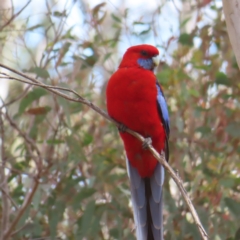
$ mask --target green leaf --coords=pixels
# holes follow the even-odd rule
[[[179,38],[179,43],[183,44],[181,45],[193,46],[193,38],[190,34],[184,33],[180,35]]]
[[[37,139],[38,133],[39,128],[38,127],[46,118],[47,111],[46,113],[45,111],[45,114],[40,115],[36,115],[34,119],[34,121],[31,129],[29,133],[29,136],[33,139]]]
[[[122,239],[122,233],[118,228],[114,228],[109,230],[111,231],[109,232],[111,236],[115,239]]]
[[[66,11],[61,12],[57,11],[54,11],[53,14],[53,16],[58,17],[62,18],[60,17],[66,17],[67,15],[66,16]]]
[[[199,97],[200,94],[198,90],[194,89],[189,89],[190,96],[191,95],[195,97]]]
[[[18,114],[20,115],[25,111],[28,106],[32,104],[32,102],[41,98],[42,96],[47,95],[47,91],[41,88],[36,88],[34,89],[26,95],[26,97],[21,100],[19,107]]]
[[[111,52],[106,54],[105,55],[103,60],[104,62],[108,59],[109,59],[112,54]]]
[[[181,22],[180,27],[180,29],[184,27],[187,23],[188,21],[189,23],[189,20],[193,17],[189,17],[185,19]]]
[[[41,202],[41,190],[38,186],[38,188],[35,193],[32,201],[33,207],[35,210],[38,210],[40,202]]]
[[[240,124],[236,122],[232,122],[234,123],[230,123],[226,128],[227,133],[233,137],[235,138],[239,138],[240,136]]]
[[[229,84],[229,80],[226,74],[222,72],[218,72],[217,71],[215,80],[216,84],[221,85],[219,84],[224,85],[228,86]]]
[[[34,73],[39,77],[46,79],[49,78],[50,75],[49,75],[48,71],[42,68],[38,67],[32,67],[28,70],[23,70],[26,72]]]
[[[179,116],[176,120],[176,126],[179,132],[183,132],[184,127],[184,123],[182,118],[180,117]]]
[[[28,205],[27,209],[26,209],[21,217],[19,223],[18,221],[18,225],[19,227],[24,225],[29,217],[30,215],[31,207],[29,206]],[[19,204],[21,203],[16,203]]]
[[[225,187],[226,188],[231,189],[235,184],[235,179],[231,178],[224,178],[219,180],[219,184]]]
[[[197,240],[201,240],[201,238],[199,234],[198,230],[195,224],[189,223],[188,221],[184,221],[183,224],[182,228],[181,230],[186,234],[184,235],[189,235],[193,237],[192,239]]]
[[[81,188],[81,191],[76,195],[74,199],[74,203],[73,205],[77,208],[79,207],[79,203],[80,203],[85,199],[90,197],[97,191],[93,188],[92,188],[84,187],[86,188]]]
[[[93,136],[87,133],[85,133],[83,141],[83,146],[90,145],[88,144],[92,143],[93,139]]]
[[[240,219],[240,202],[238,202],[232,199],[233,198],[227,198],[227,196],[224,200],[226,205],[231,213],[238,219]]]
[[[69,110],[70,114],[75,114],[80,112],[81,110],[82,112],[83,106],[84,105],[78,102],[70,102],[69,105]]]
[[[70,125],[71,125],[70,112],[70,102],[65,99],[61,97],[57,97],[57,100],[59,104],[63,107],[66,119],[67,119],[67,124]]]
[[[149,28],[140,32],[139,35],[144,35],[149,33],[151,29],[151,27],[149,27]]]
[[[92,224],[93,216],[94,218],[95,201],[90,201],[87,206],[81,219],[80,224],[80,235],[81,237],[77,239],[82,239],[87,235],[88,231],[90,228]]]
[[[104,2],[101,3],[96,5],[92,10],[92,14],[93,16],[97,16],[102,7],[103,7],[107,4]]]
[[[172,74],[172,69],[168,68],[170,67],[165,67],[162,71],[157,73],[157,78],[161,83],[163,85],[167,85],[169,82],[170,78]]]
[[[26,28],[26,31],[31,31],[41,27],[43,27],[43,25],[42,24],[39,24],[35,25],[31,27],[30,26],[27,30]]]
[[[177,211],[178,213],[178,211],[175,200],[174,200],[169,192],[165,192],[164,197],[166,198],[164,199],[167,203],[168,201],[168,205],[165,207],[168,208],[169,213],[172,214],[176,214]]]
[[[113,14],[111,14],[111,16],[113,19],[114,20],[117,22],[121,23],[121,19],[115,15]]]
[[[134,24],[132,25],[145,25],[145,23],[143,22],[136,21],[132,23]]]
[[[199,207],[197,210],[197,212],[201,221],[203,226],[208,233],[209,214],[210,215],[209,211],[206,211],[206,209],[202,207]]]
[[[57,234],[57,224],[61,221],[63,214],[65,210],[65,202],[63,201],[56,201],[54,205],[50,206],[49,217],[49,223],[51,239],[55,239],[55,238]]]
[[[70,42],[66,42],[66,44],[65,42],[61,50],[61,57],[65,56],[65,55],[68,51],[70,47],[72,44]]]
[[[97,23],[100,24],[103,22],[107,15],[107,12],[105,12],[103,16],[97,20]]]
[[[196,130],[196,131],[201,133],[205,135],[205,134],[209,134],[211,132],[211,128],[207,126],[200,126],[202,127],[198,127]]]

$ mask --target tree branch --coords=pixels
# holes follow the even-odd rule
[[[0,27],[0,32],[7,26],[18,16],[19,16],[20,13],[28,6],[31,1],[32,0],[29,0],[23,7],[23,8],[19,10],[16,14],[12,15],[12,16],[4,25]]]
[[[1,148],[1,161],[2,163],[0,167],[0,177],[1,181],[0,185],[1,185],[2,203],[2,219],[1,228],[0,239],[3,240],[4,238],[4,230],[8,228],[10,213],[9,214],[10,206],[8,196],[9,188],[8,190],[7,178],[5,170],[6,161],[5,148],[4,143],[5,145],[5,137],[4,126],[3,117],[3,113],[0,109],[0,128]]]
[[[16,71],[16,70],[2,64],[0,64],[0,67],[4,68],[22,77],[31,81],[31,82],[8,76],[9,79],[15,80],[33,85],[41,87],[49,91],[70,101],[82,103],[88,106],[102,116],[112,122],[118,127],[120,127],[120,123],[117,122],[109,116],[106,112],[99,108],[89,101],[80,96],[78,93],[73,90],[65,88],[54,86],[50,86],[43,83],[20,72]],[[203,226],[202,225],[197,213],[191,201],[191,200],[183,186],[181,179],[179,177],[170,166],[167,162],[163,156],[161,156],[150,144],[149,150],[153,155],[165,168],[169,173],[177,185],[189,209],[201,235],[203,240],[207,240],[208,236]],[[135,132],[130,129],[126,129],[126,132],[134,136],[142,142],[146,139],[139,134]],[[76,97],[72,97],[59,91],[59,90],[66,91],[71,93]],[[5,77],[7,76],[5,73]]]
[[[239,69],[240,69],[240,29],[239,25],[240,17],[240,0],[230,0],[232,1],[227,0],[223,0],[223,9],[225,17],[227,28],[228,33],[230,40],[232,46],[234,51]]]
[[[17,224],[24,213],[29,205],[30,205],[33,197],[38,187],[39,183],[39,181],[37,180],[32,180],[34,181],[33,183],[32,190],[30,190],[25,198],[25,200],[17,215],[14,219],[7,231],[4,234],[4,240],[8,240],[10,237]]]

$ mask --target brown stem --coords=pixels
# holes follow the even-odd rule
[[[14,219],[7,231],[4,234],[4,240],[8,240],[10,237],[17,224],[24,213],[29,205],[30,205],[33,197],[37,189],[39,184],[38,179],[37,181],[33,180],[34,181],[33,185],[32,190],[29,190],[28,194],[25,198],[25,200],[17,215]]]
[[[24,9],[28,6],[31,1],[32,0],[29,1],[24,5],[22,9],[21,9],[15,14],[1,27],[0,28],[0,32],[14,20]]]
[[[6,160],[4,143],[5,137],[4,130],[3,115],[1,110],[0,112],[0,128],[1,148],[1,162],[2,162],[0,170],[1,187],[2,201],[2,221],[1,228],[0,239],[2,240],[4,239],[3,236],[4,231],[8,228],[9,220],[9,210],[10,206],[9,205],[8,192],[7,177],[5,172],[5,168]]]

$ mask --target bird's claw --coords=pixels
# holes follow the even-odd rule
[[[165,162],[166,160],[167,162],[166,157],[164,150],[161,150],[160,155],[161,157],[165,159]]]
[[[162,149],[160,154],[161,156],[161,157],[165,158],[165,153]]]
[[[142,147],[144,150],[150,148],[148,147],[152,144],[152,140],[149,136],[148,138],[145,138],[143,144],[142,142]]]
[[[118,125],[118,130],[121,132],[125,132],[127,128],[124,124],[120,123],[119,127]]]

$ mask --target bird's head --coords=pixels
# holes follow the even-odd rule
[[[133,46],[127,49],[126,53],[124,55],[119,67],[120,68],[138,67],[153,71],[155,66],[156,67],[159,63],[159,58],[158,60],[159,53],[158,49],[156,47],[149,45],[145,44],[143,45],[139,45]]]

